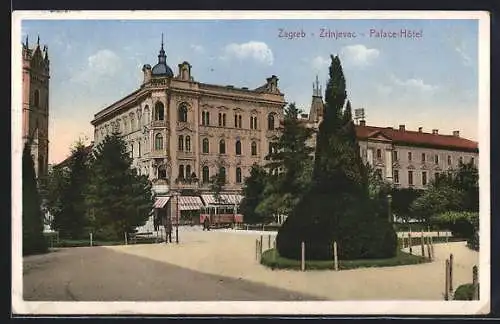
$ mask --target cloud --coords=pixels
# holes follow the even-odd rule
[[[311,61],[312,67],[316,70],[322,70],[326,67],[330,65],[331,61],[331,59],[329,58],[325,58],[321,56],[317,56]]]
[[[205,48],[202,45],[192,44],[191,43],[190,48],[195,52],[201,54],[205,52]]]
[[[393,92],[393,87],[388,85],[380,84],[378,84],[377,87],[377,92],[383,95],[387,95]]]
[[[434,86],[429,84],[427,84],[421,79],[417,79],[413,78],[405,80],[398,79],[395,75],[391,75],[391,79],[394,85],[400,86],[408,89],[412,89],[417,90],[423,92],[430,92],[438,89],[438,86]]]
[[[472,61],[469,55],[466,53],[465,49],[465,45],[463,42],[455,47],[455,50],[460,56],[464,65],[466,66],[470,66],[472,65]]]
[[[225,46],[224,51],[224,55],[221,57],[222,59],[235,58],[242,60],[248,59],[252,59],[258,62],[263,63],[268,65],[272,65],[274,61],[274,57],[272,51],[267,44],[263,42],[253,41],[248,41],[250,42],[240,44],[234,43],[229,44]]]
[[[364,45],[359,44],[357,45],[353,45],[342,47],[341,54],[343,61],[350,65],[360,66],[364,66],[369,65],[380,55],[380,51],[374,48],[368,48]]]
[[[105,77],[111,77],[116,75],[120,70],[123,64],[123,63],[119,56],[112,51],[108,49],[103,49],[105,50],[100,50],[87,58],[87,65],[83,69],[79,70],[72,76],[71,81],[79,83],[91,84],[100,78]]]

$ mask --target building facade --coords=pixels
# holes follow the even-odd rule
[[[31,150],[34,162],[36,177],[40,178],[47,174],[48,170],[48,146],[49,142],[48,138],[49,116],[49,93],[50,65],[47,46],[40,47],[40,39],[38,38],[35,48],[29,48],[28,37],[26,37],[26,41],[22,46],[22,66],[23,70],[22,77],[23,86],[22,90],[23,94],[22,122],[23,142],[31,141]]]
[[[141,174],[145,174],[152,180],[154,188],[167,192],[171,190],[194,189],[202,191],[209,190],[210,177],[218,173],[224,174],[226,179],[225,192],[239,191],[253,164],[262,164],[269,150],[270,141],[277,133],[279,122],[283,118],[284,96],[278,88],[278,78],[274,75],[266,79],[266,83],[255,89],[210,84],[197,81],[193,76],[192,66],[187,62],[179,63],[176,75],[167,64],[163,41],[162,42],[157,64],[152,67],[147,63],[142,69],[144,77],[139,89],[97,113],[91,123],[94,127],[94,144],[98,145],[106,136],[114,131],[119,132],[127,142],[134,166]]]
[[[461,137],[458,129],[450,134],[440,134],[438,129],[434,129],[430,132],[424,132],[422,126],[416,131],[407,130],[405,125],[399,125],[400,128],[369,126],[363,118],[355,127],[363,163],[369,163],[380,175],[384,179],[390,182],[396,187],[422,189],[426,188],[440,173],[458,169],[459,163],[467,163],[472,162],[477,168],[479,154],[477,142]],[[302,119],[307,126],[317,130],[323,115],[324,107],[318,80],[313,85],[313,97],[309,115],[303,114]],[[309,146],[314,146],[316,141],[316,133],[309,140]]]

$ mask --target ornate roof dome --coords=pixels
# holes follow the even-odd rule
[[[158,57],[158,62],[152,69],[152,75],[155,76],[160,76],[173,77],[174,75],[172,70],[166,63],[166,57],[163,45],[163,33],[162,35],[162,39],[161,48]]]

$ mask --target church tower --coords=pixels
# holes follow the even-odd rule
[[[319,84],[318,76],[316,76],[316,80],[313,84],[313,90],[312,103],[310,109],[309,118],[309,122],[313,123],[317,123],[321,121],[323,117],[324,109],[324,105],[321,92],[322,92],[322,88]]]
[[[47,46],[40,47],[40,40],[39,36],[35,48],[30,48],[27,35],[25,42],[22,46],[23,66],[23,72],[22,76],[23,82],[23,144],[27,141],[31,141],[31,150],[34,162],[36,176],[39,179],[47,174],[48,166],[48,130],[49,108],[49,82],[50,76],[48,50]]]

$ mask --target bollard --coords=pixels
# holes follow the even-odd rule
[[[336,271],[340,270],[338,268],[338,256],[337,247],[337,243],[338,242],[334,241],[333,246],[334,262],[334,267],[335,271]]]
[[[435,255],[434,253],[433,240],[432,236],[431,235],[430,240],[430,246],[432,258],[433,260]]]
[[[260,241],[259,244],[259,256],[261,259],[262,255],[263,249],[262,241]]]
[[[409,250],[409,254],[412,255],[412,241],[411,232],[409,232],[408,235]]]
[[[271,235],[268,235],[268,249],[272,248],[271,247]]]
[[[429,260],[432,261],[433,259],[431,252],[431,247],[429,242],[428,241],[426,245],[427,247],[427,252]]]
[[[446,261],[445,272],[445,287],[444,300],[449,300],[449,278],[450,270],[449,272],[450,267],[450,263],[448,258]]]
[[[450,254],[449,261],[449,290],[451,294],[453,291],[453,254]]]
[[[264,235],[260,235],[260,245],[262,251],[263,236]]]
[[[124,232],[125,244],[126,246],[128,243],[127,238],[127,234],[128,233]]]
[[[424,239],[423,232],[421,232],[421,256],[425,257],[424,243]]]
[[[93,236],[91,232],[89,233],[90,239],[90,245],[92,248],[93,244]]]
[[[303,242],[301,242],[301,271],[305,271],[305,243]]]
[[[472,280],[474,292],[473,290],[473,296],[472,300],[479,300],[479,291],[478,272],[478,268],[477,266],[473,266],[473,280]]]
[[[257,238],[256,240],[255,251],[255,256],[257,261],[258,259],[258,248],[259,242]]]

